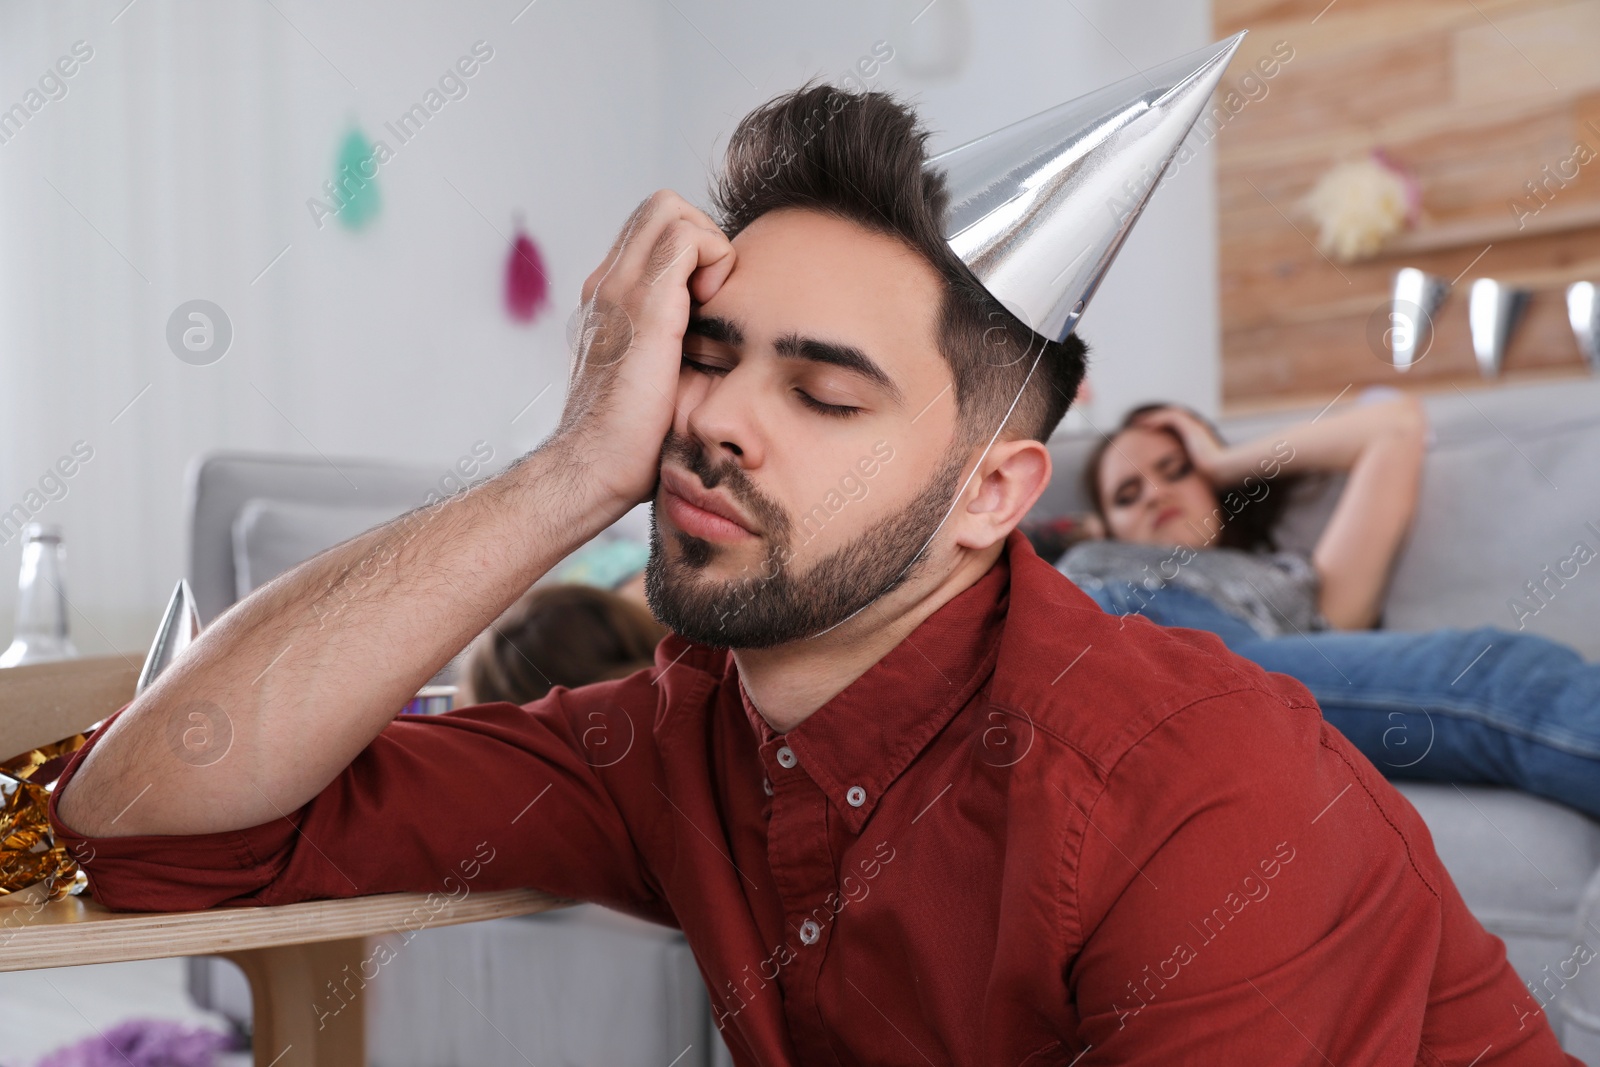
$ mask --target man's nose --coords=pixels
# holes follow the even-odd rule
[[[757,376],[742,363],[723,375],[704,381],[680,398],[680,409],[684,422],[684,432],[692,436],[705,451],[708,461],[714,466],[729,458],[734,458],[746,469],[764,463],[766,446],[759,413],[764,405]]]

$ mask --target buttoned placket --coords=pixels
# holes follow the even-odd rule
[[[837,874],[828,838],[829,800],[807,772],[794,750],[779,736],[761,745],[761,756],[771,794],[768,834],[769,862],[784,914],[786,940],[794,956],[783,968],[784,1009],[801,1063],[833,1063],[837,1061],[827,1037],[817,998],[818,980],[832,934],[834,912],[829,905],[829,895],[837,892]]]

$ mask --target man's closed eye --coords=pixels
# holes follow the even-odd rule
[[[799,400],[810,409],[824,415],[839,418],[849,417],[860,412],[860,408],[852,406],[827,403],[816,398],[798,387],[794,391]],[[688,353],[683,353],[682,366],[698,372],[713,375],[726,374],[730,368],[704,362],[693,357]]]

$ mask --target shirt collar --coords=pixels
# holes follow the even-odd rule
[[[1009,557],[1025,539],[1013,530],[993,568],[927,618],[909,636],[821,708],[785,734],[777,735],[748,698],[731,655],[726,660],[725,681],[737,683],[740,698],[770,774],[807,774],[825,794],[853,833],[859,833],[886,790],[990,677],[995,664],[1008,607],[1011,567]],[[797,757],[793,769],[782,767],[785,746]]]

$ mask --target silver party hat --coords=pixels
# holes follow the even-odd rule
[[[1245,33],[1237,35],[1008,126],[928,160],[927,168],[944,170],[951,201],[944,232],[953,250],[997,300],[1040,335],[1060,342],[1071,333],[1153,191],[1205,107]]]
[[[1479,278],[1474,281],[1469,290],[1469,325],[1474,349],[1482,377],[1491,378],[1499,376],[1512,333],[1520,322],[1530,296],[1529,291],[1512,287],[1493,279]]]
[[[161,624],[140,673],[136,686],[136,695],[144,692],[167,667],[198,637],[201,627],[194,597],[185,579],[180,579],[167,607]]]

